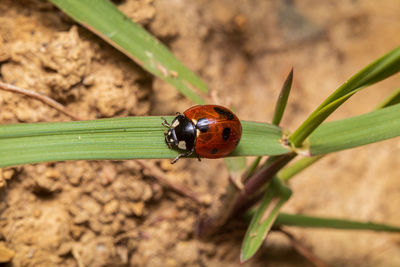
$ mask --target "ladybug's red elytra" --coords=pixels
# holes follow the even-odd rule
[[[169,148],[178,149],[185,152],[180,154],[171,162],[172,164],[179,160],[179,158],[189,156],[195,153],[200,161],[200,157],[207,158],[220,158],[229,155],[236,147],[240,140],[242,132],[242,126],[237,116],[231,111],[223,106],[215,105],[198,105],[187,109],[183,114],[179,114],[174,118],[170,125],[164,118],[163,125],[169,129],[165,134],[165,140]]]

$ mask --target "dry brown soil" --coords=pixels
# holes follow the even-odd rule
[[[205,0],[124,0],[115,2],[122,11],[168,45],[179,59],[204,78],[222,104],[232,105],[242,120],[270,121],[274,103],[284,78],[292,66],[295,70],[294,87],[282,125],[291,131],[333,90],[359,69],[400,43],[400,2],[396,0],[283,1]],[[16,252],[9,266],[238,266],[240,246],[243,231],[239,229],[217,235],[206,241],[196,240],[193,230],[200,208],[192,201],[160,185],[147,170],[132,161],[79,161],[28,165],[0,170],[0,249],[6,247]],[[173,114],[192,105],[170,86],[146,73],[120,53],[64,15],[46,1],[22,0],[0,0],[0,80],[42,93],[63,103],[71,111],[85,119],[93,119],[105,117]],[[294,194],[284,211],[383,222],[400,225],[400,142],[395,139],[330,155],[291,181]],[[400,238],[399,234],[287,228],[321,259],[331,266],[400,266]],[[172,167],[168,160],[154,161],[155,168],[160,168],[177,183],[186,185],[198,193],[216,200],[227,184],[227,173],[222,160],[182,160]],[[38,101],[0,90],[0,124],[47,121],[69,121],[68,117]],[[272,233],[259,254],[243,266],[311,266],[280,233]],[[399,85],[400,77],[395,77],[357,95],[337,111],[330,120],[368,112],[391,91]]]

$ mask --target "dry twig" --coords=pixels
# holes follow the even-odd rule
[[[40,93],[25,89],[9,84],[1,82],[0,83],[0,90],[21,94],[38,100],[61,112],[74,120],[82,120],[82,119],[72,113],[64,106],[53,99],[44,95]]]
[[[299,240],[291,233],[287,231],[280,228],[279,231],[285,234],[290,240],[293,246],[298,253],[299,253],[312,263],[314,266],[319,267],[330,267],[311,251],[304,243]]]

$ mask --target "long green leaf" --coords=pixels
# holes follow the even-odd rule
[[[363,222],[351,220],[332,218],[324,218],[313,216],[309,216],[297,214],[292,214],[280,213],[277,217],[275,221],[275,225],[290,226],[304,227],[321,228],[340,229],[347,230],[370,230],[379,231],[396,232],[400,232],[400,227],[393,226],[385,224],[381,224],[372,222]]]
[[[395,137],[400,136],[400,103],[392,106],[354,117],[322,124],[309,138],[310,147],[309,148],[311,155],[319,155],[351,148],[376,142]]]
[[[201,104],[205,102],[194,89],[195,88],[203,92],[208,92],[208,88],[206,84],[191,71],[186,67],[162,44],[150,34],[122,13],[108,0],[49,0],[54,4],[71,17],[84,26],[98,35],[113,46],[125,54],[148,71],[176,87],[181,93],[196,103]]]
[[[242,263],[251,258],[255,254],[262,244],[267,235],[275,220],[278,215],[280,209],[285,202],[290,198],[291,194],[291,190],[287,187],[283,185],[277,177],[275,177],[266,191],[264,195],[260,205],[253,217],[251,221],[243,241],[242,245],[241,254],[240,258]]]
[[[303,142],[323,121],[343,103],[338,102],[339,99],[343,99],[348,95],[352,96],[352,93],[372,84],[380,81],[400,71],[400,47],[398,47],[378,59],[366,67],[348,80],[333,93],[309,116],[289,138],[294,146],[299,147]],[[331,105],[335,102],[341,104],[339,105]],[[321,112],[324,110],[323,115]],[[326,107],[330,106],[330,108]]]
[[[165,144],[161,117],[128,117],[126,118],[118,118],[87,121],[46,123],[28,123],[0,125],[0,167],[11,166],[21,164],[49,161],[56,161],[86,159],[121,159],[144,158],[174,158],[178,152],[170,149]],[[251,122],[242,122],[243,130],[242,140],[232,155],[237,156],[272,155],[288,153],[288,149],[280,145],[281,131],[279,127],[270,124]],[[174,117],[166,117],[169,122]]]

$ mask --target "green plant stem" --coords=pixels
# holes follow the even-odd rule
[[[251,177],[245,185],[244,189],[238,196],[235,202],[235,206],[233,210],[233,214],[248,207],[249,203],[252,203],[253,198],[256,193],[275,176],[276,173],[297,155],[294,153],[288,153],[280,156],[269,165],[262,168]]]

